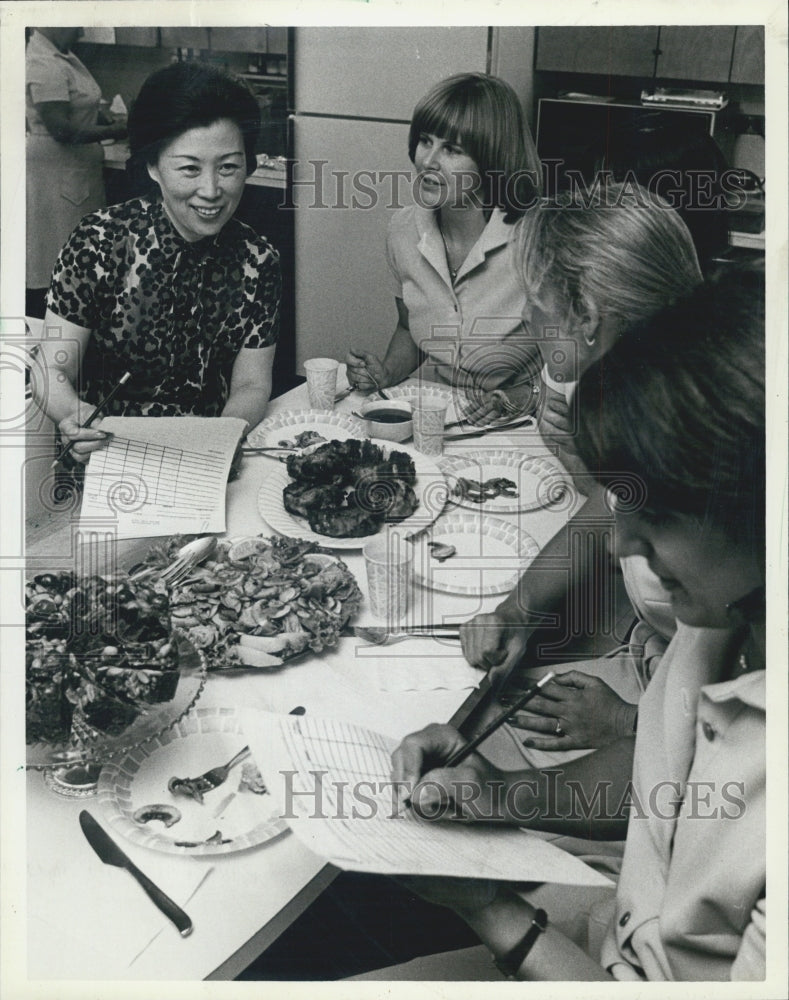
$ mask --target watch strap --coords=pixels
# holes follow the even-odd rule
[[[544,932],[548,925],[548,915],[544,909],[540,908],[535,911],[530,927],[518,943],[508,952],[500,958],[494,958],[494,963],[501,973],[510,978],[514,978],[540,934]]]

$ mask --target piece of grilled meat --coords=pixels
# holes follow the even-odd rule
[[[351,439],[346,441],[333,440],[305,455],[299,454],[289,455],[286,461],[287,471],[292,478],[305,482],[317,483],[327,483],[332,481],[334,477],[340,476],[345,484],[350,485],[354,480],[354,470],[383,462],[384,456],[382,449],[368,440]]]
[[[311,512],[317,508],[336,509],[343,504],[345,496],[345,488],[337,481],[335,476],[335,482],[316,485],[311,483],[291,482],[283,490],[283,504],[286,511],[293,515],[309,519]]]

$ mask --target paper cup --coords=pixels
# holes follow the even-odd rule
[[[304,366],[306,374],[308,388],[310,407],[314,409],[329,410],[333,409],[338,373],[339,364],[336,360],[329,358],[316,358],[305,361]]]
[[[413,437],[416,450],[427,455],[440,455],[443,450],[444,429],[446,413],[448,402],[437,397],[420,397],[412,402],[413,418]]]
[[[413,575],[413,544],[401,533],[387,531],[377,536],[365,545],[363,550],[368,580],[370,609],[374,618],[386,620],[392,626],[406,617]]]

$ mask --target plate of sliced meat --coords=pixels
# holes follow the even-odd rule
[[[267,524],[281,534],[319,542],[327,548],[359,549],[387,525],[398,523],[408,532],[417,533],[432,523],[445,507],[448,496],[446,482],[437,462],[412,448],[386,441],[350,439],[343,441],[331,441],[306,454],[289,455],[284,467],[274,468],[258,494],[258,510]]]

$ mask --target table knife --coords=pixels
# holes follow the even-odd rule
[[[447,444],[457,441],[480,437],[497,432],[506,432],[520,427],[532,425],[537,426],[532,416],[528,416],[524,418],[505,424],[484,426],[474,431],[445,436],[444,443]]]
[[[138,882],[152,901],[164,915],[174,923],[183,938],[188,936],[193,930],[192,922],[188,915],[141,871],[136,866],[109,836],[90,813],[84,810],[79,813],[79,821],[84,834],[89,843],[103,863],[126,869]]]

